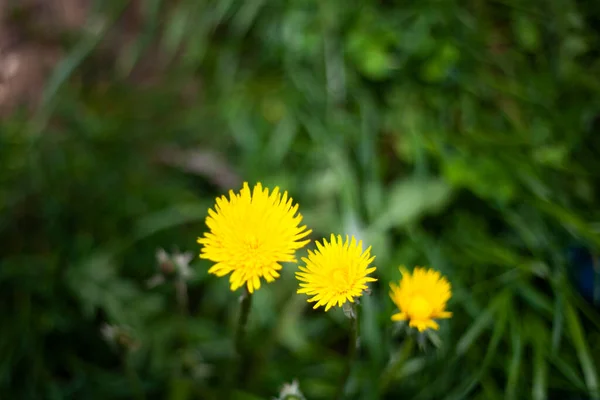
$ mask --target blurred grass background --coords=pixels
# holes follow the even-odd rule
[[[229,292],[227,281],[207,275],[208,262],[193,257],[187,309],[180,309],[172,283],[149,289],[146,282],[158,272],[156,249],[200,252],[195,239],[205,231],[204,218],[215,197],[248,181],[283,187],[296,199],[315,240],[333,233],[354,234],[373,246],[379,280],[362,303],[362,347],[347,389],[347,399],[599,399],[600,287],[594,254],[600,249],[598,194],[600,171],[600,7],[593,2],[562,0],[373,1],[149,0],[132,2],[98,1],[91,5],[84,29],[55,38],[63,54],[46,81],[34,110],[14,109],[0,124],[0,399],[219,399],[233,353],[232,340],[240,293]],[[348,329],[342,311],[312,311],[302,296],[295,296],[294,265],[287,265],[279,282],[265,286],[255,296],[248,334],[255,354],[236,397],[250,400],[276,397],[282,384],[297,378],[307,399],[332,399],[344,361]],[[441,323],[438,346],[412,350],[392,325],[388,282],[399,279],[398,265],[430,265],[447,275],[453,286],[452,319]],[[30,41],[41,40],[27,8],[15,2],[7,17]],[[101,332],[106,323],[127,330],[128,338],[112,348]]]

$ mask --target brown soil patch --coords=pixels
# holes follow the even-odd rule
[[[20,106],[33,107],[38,102],[48,74],[60,59],[62,51],[59,39],[63,33],[79,29],[86,23],[89,5],[89,0],[0,0],[0,117],[8,115]]]

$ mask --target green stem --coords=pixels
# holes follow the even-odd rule
[[[187,284],[184,279],[177,279],[175,282],[175,286],[177,302],[180,309],[181,313],[184,317],[187,316],[188,308],[188,301]]]
[[[240,306],[240,311],[234,339],[235,349],[235,356],[232,360],[228,378],[224,383],[225,385],[226,399],[231,399],[233,396],[233,390],[243,384],[246,367],[247,350],[245,340],[247,324],[252,302],[252,296],[246,287],[245,287]]]
[[[397,358],[390,363],[386,368],[383,373],[380,381],[379,390],[379,394],[384,394],[392,381],[393,381],[395,377],[406,361],[410,356],[414,347],[415,343],[414,339],[412,337],[408,336],[405,343],[399,351]]]
[[[242,356],[245,352],[245,345],[244,341],[245,339],[246,327],[252,302],[252,295],[245,287],[245,293],[242,299],[240,309],[240,313],[237,327],[235,335],[235,346],[238,356]]]
[[[340,400],[342,399],[344,394],[344,390],[346,386],[356,354],[358,345],[359,331],[359,325],[358,308],[354,305],[352,305],[353,311],[353,316],[349,319],[351,320],[350,333],[346,362],[342,376],[336,392],[335,399]]]
[[[123,358],[123,361],[127,376],[133,391],[134,397],[137,400],[145,400],[144,392],[139,378],[132,364],[131,356],[126,353]]]

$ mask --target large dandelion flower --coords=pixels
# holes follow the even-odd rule
[[[281,262],[296,262],[295,251],[307,244],[310,240],[303,240],[311,231],[299,225],[303,217],[298,213],[298,205],[293,205],[293,201],[285,191],[282,196],[277,186],[271,193],[258,182],[252,191],[246,182],[238,195],[230,190],[228,199],[224,196],[216,199],[215,210],[209,209],[206,223],[210,231],[197,241],[203,245],[200,257],[217,263],[207,271],[220,277],[230,274],[230,289],[234,291],[246,284],[250,294],[261,287],[261,277],[270,283],[280,276],[278,271],[282,269]]]
[[[451,286],[447,279],[441,276],[440,272],[431,269],[427,269],[416,267],[412,274],[401,267],[400,269],[402,276],[399,286],[393,283],[390,284],[391,288],[390,297],[398,308],[400,312],[391,317],[393,321],[399,321],[408,320],[411,327],[415,327],[421,332],[429,328],[437,330],[439,326],[433,319],[451,318],[452,313],[445,311],[446,305],[451,296]]]
[[[376,281],[376,279],[366,276],[377,269],[368,265],[376,258],[370,256],[371,247],[362,252],[362,241],[357,242],[353,235],[350,241],[347,235],[344,243],[340,235],[336,238],[332,233],[330,244],[324,238],[323,245],[316,243],[317,248],[316,252],[308,251],[308,258],[301,258],[307,265],[299,267],[300,271],[296,273],[296,277],[301,283],[297,293],[303,293],[313,297],[307,300],[316,303],[313,308],[324,306],[327,312],[333,305],[341,306],[347,301],[352,302],[361,295],[367,287],[366,283]]]

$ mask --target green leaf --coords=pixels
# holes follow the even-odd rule
[[[531,306],[535,308],[549,317],[553,315],[553,307],[552,300],[548,296],[529,284],[521,283],[519,286],[519,293],[525,300],[529,302]]]
[[[262,397],[260,397],[250,393],[238,390],[237,390],[233,393],[232,398],[232,400],[266,400]]]
[[[507,290],[497,296],[490,308],[494,310],[490,315],[495,316],[492,336],[488,344],[485,356],[476,372],[469,379],[465,380],[464,384],[448,396],[448,400],[457,400],[467,398],[469,394],[473,391],[482,378],[485,372],[494,358],[498,349],[498,347],[504,336],[506,326],[511,305],[511,293]]]
[[[588,347],[587,341],[584,336],[580,321],[574,308],[569,304],[565,304],[565,311],[567,326],[569,330],[572,342],[576,350],[579,361],[584,374],[585,383],[593,399],[599,399],[600,395],[598,383],[598,377],[594,363]]]
[[[539,36],[539,32],[536,25],[536,21],[530,18],[530,16],[520,11],[514,13],[513,28],[521,46],[526,50],[533,51],[537,49],[540,41]]]
[[[554,303],[553,312],[552,335],[552,350],[553,354],[557,354],[560,347],[560,343],[563,335],[564,325],[564,296],[561,290],[557,290]]]
[[[506,387],[505,398],[507,399],[517,399],[518,391],[518,380],[522,372],[521,368],[523,353],[523,339],[521,335],[522,327],[518,324],[517,315],[512,314],[510,322],[511,328],[511,334],[512,356],[508,368],[508,379]]]
[[[193,16],[191,8],[188,4],[178,4],[173,10],[168,17],[165,26],[164,34],[162,40],[162,44],[168,58],[173,59],[182,46],[182,45],[186,39],[186,35],[190,21]]]
[[[261,9],[265,6],[266,2],[265,0],[250,0],[240,3],[242,4],[235,14],[232,20],[233,27],[236,33],[241,36],[247,33],[251,26],[256,21],[259,16]]]
[[[495,319],[497,313],[504,310],[505,305],[506,305],[510,295],[507,291],[497,295],[490,305],[483,313],[482,312],[457,343],[456,352],[459,356],[465,353],[476,341],[486,329],[488,329],[495,321],[497,324],[497,319]]]
[[[381,334],[380,321],[378,317],[380,314],[378,305],[374,297],[369,295],[370,296],[364,296],[361,300],[361,305],[363,312],[360,313],[361,323],[361,340],[364,340],[366,347],[369,351],[370,355],[375,362],[379,364],[384,360],[385,349],[381,344],[384,340]]]
[[[388,229],[395,226],[402,226],[414,222],[425,214],[439,211],[450,199],[452,192],[451,187],[442,180],[430,178],[432,179],[410,179],[399,182],[390,190],[387,208],[374,223],[374,229]]]
[[[590,225],[578,215],[572,211],[561,206],[547,201],[538,201],[536,204],[539,209],[556,219],[556,220],[570,229],[576,234],[590,241],[596,246],[600,247],[600,236],[590,228]]]
[[[571,384],[578,390],[584,390],[586,385],[582,379],[579,372],[575,370],[575,368],[566,361],[562,359],[560,355],[550,354],[549,357],[550,362],[562,373],[564,377],[568,379]]]
[[[208,205],[205,203],[197,204],[178,204],[146,216],[140,219],[135,226],[135,231],[134,240],[140,240],[161,231],[185,224],[189,223],[200,222],[204,220],[208,212]]]
[[[296,120],[290,115],[285,112],[285,107],[283,104],[271,105],[274,108],[280,107],[282,111],[277,111],[277,113],[283,113],[283,115],[273,130],[273,134],[267,146],[266,154],[269,154],[272,163],[279,165],[288,155],[292,148],[293,143],[298,131],[298,125]]]
[[[421,77],[428,82],[439,82],[445,80],[450,71],[458,61],[460,57],[460,53],[457,47],[449,43],[445,43],[440,49],[436,55],[426,63],[421,71]]]
[[[402,367],[398,373],[397,378],[399,381],[407,377],[415,374],[421,371],[425,368],[427,364],[427,360],[421,356],[417,358],[413,358],[408,360],[402,364]]]
[[[546,400],[548,392],[548,367],[546,357],[547,351],[545,338],[547,334],[544,324],[536,324],[532,330],[531,339],[533,350],[533,361],[532,365],[533,369],[532,396],[532,400]]]
[[[187,400],[193,398],[193,382],[192,380],[179,377],[171,379],[169,391],[168,400]]]

